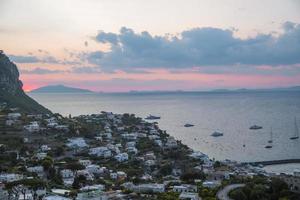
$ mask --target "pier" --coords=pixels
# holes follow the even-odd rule
[[[265,161],[249,162],[243,162],[243,164],[259,165],[263,165],[265,166],[269,165],[284,164],[296,163],[300,163],[300,159],[285,159],[281,160],[275,160]]]

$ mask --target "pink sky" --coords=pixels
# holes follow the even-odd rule
[[[95,91],[112,92],[117,92],[121,91],[124,92],[132,90],[202,90],[222,88],[261,88],[284,87],[300,85],[300,75],[294,76],[270,75],[260,75],[216,74],[188,73],[173,73],[166,71],[159,70],[156,72],[135,74],[122,72],[97,74],[50,74],[45,75],[31,74],[21,74],[21,79],[24,84],[24,90],[29,91],[39,87],[48,85],[61,84],[88,89]]]
[[[263,1],[257,0],[248,1],[238,0],[221,1],[217,0],[185,0],[173,0],[171,5],[169,0],[157,0],[147,1],[133,0],[111,1],[101,0],[94,1],[76,0],[28,0],[24,1],[14,0],[1,0],[0,5],[0,40],[1,48],[17,65],[26,91],[43,86],[61,84],[99,91],[112,92],[136,90],[206,90],[224,88],[261,88],[284,87],[300,85],[300,2],[292,0],[267,0]]]

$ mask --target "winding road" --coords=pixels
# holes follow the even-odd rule
[[[222,200],[231,200],[233,199],[229,198],[228,193],[232,190],[242,187],[246,186],[244,185],[246,184],[231,184],[233,185],[229,185],[225,187],[221,190],[220,189],[217,193],[217,199]]]

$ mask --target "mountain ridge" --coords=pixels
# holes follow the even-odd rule
[[[6,104],[11,108],[17,108],[21,111],[29,113],[44,114],[50,114],[51,111],[44,107],[27,95],[25,93],[22,88],[23,84],[19,77],[19,72],[17,66],[4,54],[2,50],[0,50],[0,103]]]
[[[64,85],[60,85],[61,84],[57,85],[49,85],[38,88],[31,91],[28,93],[93,93],[93,91],[85,89],[78,88],[66,86]]]

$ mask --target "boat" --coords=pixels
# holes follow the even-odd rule
[[[271,126],[270,136],[270,140],[268,140],[268,143],[273,143],[273,135],[272,128]]]
[[[150,115],[145,118],[147,120],[156,120],[162,118],[159,116]]]
[[[249,128],[251,130],[256,130],[264,128],[262,126],[254,125]]]
[[[215,137],[219,137],[225,135],[221,132],[216,131],[212,133],[211,136]]]
[[[272,148],[272,145],[266,145],[265,148],[270,149],[268,148]]]
[[[195,125],[191,124],[188,123],[183,126],[185,127],[193,127]]]
[[[296,117],[295,116],[294,125],[295,129],[295,133],[294,136],[290,137],[291,140],[294,140],[299,138],[299,129],[298,129]]]

